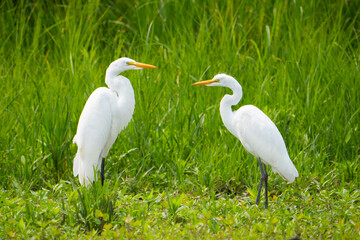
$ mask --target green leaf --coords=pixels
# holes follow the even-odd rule
[[[108,221],[109,219],[109,214],[105,213],[103,215],[103,220]]]
[[[53,208],[53,210],[52,210],[54,214],[58,214],[60,212],[60,208],[56,207],[57,208]]]
[[[21,162],[24,166],[26,162],[25,156],[23,154],[21,157]]]
[[[95,217],[103,217],[103,213],[98,209],[96,209],[95,212]]]
[[[255,199],[256,198],[256,194],[252,189],[248,188],[247,189],[248,193],[250,194],[252,199]]]
[[[113,227],[112,226],[111,224],[105,224],[104,227],[104,229],[109,230]]]
[[[350,129],[347,134],[345,138],[345,143],[348,143],[351,138],[352,133],[352,129]]]
[[[25,224],[23,219],[22,217],[18,223],[18,227],[19,225],[20,229],[23,229],[21,230],[25,229]]]
[[[101,224],[101,220],[98,218],[96,218],[95,221],[96,224],[99,225]]]

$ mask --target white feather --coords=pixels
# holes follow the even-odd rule
[[[263,113],[260,109],[252,105],[247,105],[242,107],[237,111],[235,113],[232,121],[237,131],[236,137],[241,141],[246,150],[256,157],[261,159],[264,163],[271,166],[275,172],[279,173],[282,177],[291,182],[298,176],[298,172],[290,159],[283,139],[278,129],[268,116]]]
[[[246,105],[233,112],[231,106],[238,104],[242,97],[242,87],[234,78],[225,74],[218,74],[211,80],[196,83],[193,85],[202,85],[228,87],[233,91],[233,95],[225,95],[221,101],[220,106],[220,113],[224,124],[231,133],[240,140],[245,149],[266,164],[271,166],[273,170],[281,175],[285,179],[292,182],[299,176],[298,172],[291,160],[289,156],[283,139],[279,131],[275,125],[266,114],[256,107],[252,105]]]
[[[129,79],[118,75],[122,72],[128,70],[146,68],[155,68],[155,66],[135,62],[134,60],[127,58],[121,58],[112,62],[106,72],[106,77],[105,81],[109,88],[102,87],[95,90],[90,96],[85,105],[80,117],[76,135],[72,141],[78,145],[78,150],[74,159],[73,172],[74,176],[79,176],[79,183],[87,185],[94,181],[96,172],[100,167],[102,159],[106,157],[111,147],[114,143],[120,131],[126,127],[131,119],[135,106],[134,92]]]

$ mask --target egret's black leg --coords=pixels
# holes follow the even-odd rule
[[[261,173],[261,179],[258,191],[256,202],[257,206],[259,204],[260,196],[261,191],[264,179],[264,175],[263,166],[260,158],[258,158],[258,161]]]
[[[267,173],[265,164],[263,164],[264,174],[265,190],[265,207],[267,210],[268,204],[268,192],[267,188],[268,182],[268,175]]]
[[[104,172],[105,158],[102,158],[101,166],[101,170],[100,175],[102,185],[103,187],[104,181]]]

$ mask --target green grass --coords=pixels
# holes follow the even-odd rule
[[[299,236],[303,238],[354,238],[360,234],[360,139],[359,135],[360,111],[359,45],[360,41],[360,4],[356,1],[229,1],[181,1],[159,0],[155,1],[92,1],[88,3],[65,1],[60,4],[24,1],[1,1],[0,6],[0,71],[1,75],[0,102],[0,238],[90,238],[98,236],[151,239],[155,238],[271,238],[284,239]],[[72,142],[80,114],[88,96],[98,87],[104,86],[105,71],[109,63],[122,56],[155,65],[159,69],[124,72],[131,81],[135,90],[136,106],[132,121],[120,135],[108,155],[105,170],[106,183],[103,189],[98,183],[84,189],[72,175],[72,162],[77,148]],[[269,181],[270,200],[269,209],[265,211],[263,201],[256,207],[254,195],[261,177],[257,162],[223,126],[218,109],[220,98],[229,91],[219,88],[191,87],[192,82],[211,78],[222,71],[234,76],[243,87],[244,96],[239,105],[254,104],[265,112],[277,125],[285,140],[290,156],[301,175],[294,184],[288,184],[278,175],[271,173]]]

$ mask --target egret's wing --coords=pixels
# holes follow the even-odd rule
[[[74,166],[74,174],[79,173],[79,179],[81,184],[94,181],[94,169],[97,169],[100,159],[101,154],[108,140],[110,134],[112,118],[111,106],[111,102],[113,99],[113,94],[108,88],[97,88],[90,96],[85,105],[79,120],[76,136],[74,139],[78,146],[78,152],[74,160],[74,164],[78,164],[78,167]]]
[[[236,127],[239,138],[246,150],[255,156],[260,157],[262,161],[269,165],[278,173],[286,179],[290,181],[294,181],[295,177],[298,177],[298,173],[288,154],[285,143],[279,131],[273,122],[259,109],[251,105],[247,105],[240,108],[236,113],[234,119],[234,123]]]
[[[251,105],[247,105],[240,108],[236,113],[234,119],[234,124],[237,130],[238,136],[246,149],[251,153],[257,157],[259,157],[266,163],[273,166],[277,158],[282,157],[285,153],[287,156],[287,151],[282,137],[280,133],[274,123],[259,109]]]

